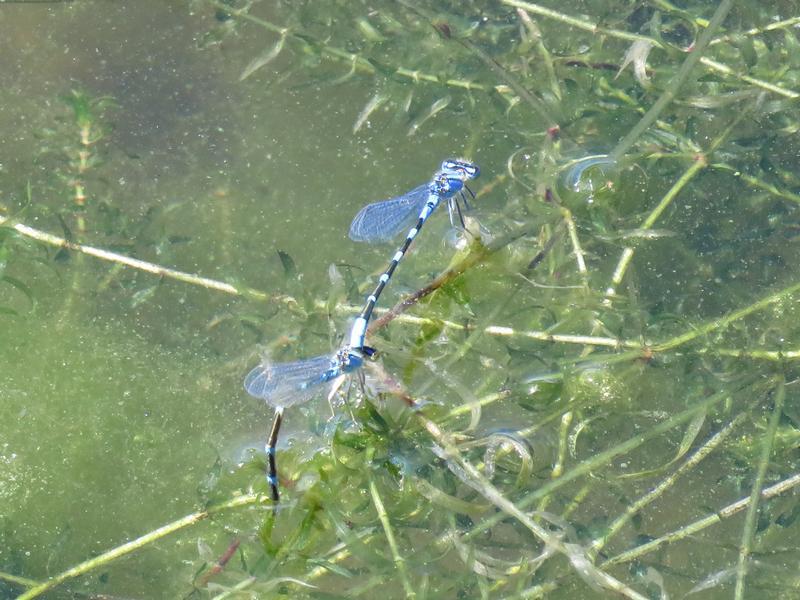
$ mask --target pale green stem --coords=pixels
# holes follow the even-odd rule
[[[743,36],[747,36],[752,37],[763,33],[780,29],[788,29],[800,25],[800,17],[792,17],[783,20],[774,22],[762,27],[752,28],[743,32],[736,32],[736,37]],[[735,36],[725,35],[712,40],[709,45],[712,46],[724,42],[733,41]]]
[[[407,598],[416,598],[416,594],[411,585],[406,567],[405,561],[399,550],[390,521],[381,498],[374,481],[370,478],[369,485],[370,493],[392,554],[393,560],[399,574]]]
[[[510,392],[506,391],[501,391],[482,397],[476,402],[460,404],[452,408],[443,420],[448,420],[484,407],[493,403],[507,398],[510,396]]]
[[[652,346],[652,352],[664,352],[675,348],[695,339],[706,335],[715,330],[723,328],[734,322],[784,299],[800,291],[800,283],[796,283],[788,287],[767,296],[750,305],[732,312],[728,315],[711,321],[692,330]]]
[[[502,0],[502,4],[523,10],[526,12],[539,15],[591,33],[594,35],[605,35],[615,38],[630,41],[646,41],[658,47],[664,47],[662,43],[657,39],[642,35],[632,33],[622,30],[618,30],[602,27],[590,21],[565,14],[539,5],[534,3],[517,0]]]
[[[672,543],[692,536],[713,525],[718,524],[742,511],[749,506],[751,501],[748,496],[712,514],[674,531],[610,558],[602,563],[600,567],[605,567],[630,562],[656,550],[665,544]],[[765,500],[778,496],[800,485],[800,472],[778,483],[763,490],[760,497]]]
[[[0,572],[0,580],[23,587],[30,588],[40,585],[39,581],[27,578],[22,577],[8,573],[4,572]]]
[[[577,229],[572,213],[567,209],[561,206],[561,213],[567,228],[569,236],[573,249],[576,260],[578,271],[582,278],[585,286],[588,286],[588,270],[586,266],[585,255],[578,236]]]
[[[570,502],[566,506],[562,514],[562,518],[568,519],[572,513],[576,511],[591,493],[592,487],[591,482],[583,485],[579,491],[575,494]]]
[[[709,58],[703,56],[701,63],[722,74],[732,76],[739,79],[744,82],[790,99],[795,99],[800,98],[800,93],[793,91],[757,78],[735,72],[732,68]]]
[[[237,497],[199,512],[193,513],[150,532],[140,537],[77,565],[26,591],[16,600],[28,600],[35,598],[70,579],[72,579],[107,565],[117,559],[142,548],[171,534],[193,525],[221,511],[251,505],[269,502],[266,497],[252,494]]]
[[[788,190],[781,189],[772,184],[763,181],[751,175],[744,173],[732,166],[722,163],[714,163],[709,165],[709,168],[722,170],[731,172],[733,176],[740,179],[755,188],[764,190],[775,196],[792,201],[796,203],[800,203],[800,195],[794,193]]]
[[[718,6],[707,28],[700,36],[696,44],[666,88],[661,94],[658,99],[642,118],[616,146],[610,154],[611,158],[619,162],[622,158],[638,139],[660,115],[663,110],[672,102],[680,88],[685,82],[706,49],[714,34],[732,7],[732,0],[722,0]]]
[[[706,349],[700,349],[699,352],[704,353],[706,352],[719,355],[745,359],[751,359],[766,360],[776,362],[800,359],[800,350],[747,350],[716,348],[710,348]]]
[[[736,574],[735,595],[735,600],[742,600],[745,596],[745,581],[755,532],[760,499],[766,474],[774,446],[775,437],[782,414],[785,398],[785,380],[781,378],[775,391],[774,406],[767,430],[762,439],[762,450],[750,495],[748,508],[743,529]]]
[[[640,227],[643,231],[650,229],[677,196],[684,188],[707,164],[703,157],[697,157],[691,165],[674,184],[648,216]],[[616,289],[622,281],[634,255],[634,247],[625,247],[612,276],[611,284],[605,291],[605,301],[607,305],[616,294]]]
[[[545,331],[527,330],[518,330],[511,327],[491,325],[483,329],[484,334],[497,337],[517,337],[551,343],[560,343],[580,345],[592,345],[617,349],[643,350],[648,344],[638,341],[599,336],[564,334],[556,334]],[[473,326],[446,320],[434,319],[401,313],[394,316],[393,320],[410,325],[434,325],[455,331],[473,331]],[[343,314],[358,314],[363,308],[359,305],[338,305],[337,312]],[[376,308],[373,314],[382,316],[390,313],[392,309]],[[325,310],[328,306],[322,301],[315,302],[315,308]]]
[[[552,343],[606,347],[617,350],[626,349],[633,351],[632,354],[618,355],[621,360],[628,360],[647,351],[654,353],[665,352],[750,314],[784,298],[785,296],[800,290],[800,284],[796,284],[753,305],[697,328],[663,342],[626,340],[612,337],[568,334],[556,334],[545,331],[527,330],[520,330],[510,327],[496,325],[486,326],[483,331],[486,335],[498,337],[522,338]],[[800,360],[800,349],[777,350],[722,348],[703,348],[698,352],[708,352],[745,359],[777,361],[782,360]],[[457,331],[471,331],[471,326],[446,320],[432,319],[403,313],[395,316],[393,320],[410,325],[434,325]],[[342,314],[358,314],[362,306],[350,305],[339,305],[336,311]],[[378,315],[387,315],[391,309],[376,308],[374,312]],[[325,302],[318,301],[314,307],[322,310],[325,306]],[[589,355],[593,360],[605,360],[605,356]]]
[[[227,283],[172,269],[149,262],[133,258],[99,248],[69,241],[65,239],[28,226],[21,223],[14,223],[8,217],[0,216],[0,226],[7,225],[22,235],[52,246],[67,249],[110,262],[147,272],[157,276],[171,279],[217,291],[261,301],[278,301],[289,306],[297,306],[296,300],[290,296],[278,295],[271,295],[259,290],[243,286],[237,287]]]
[[[550,478],[552,480],[558,479],[563,473],[567,457],[569,442],[569,432],[573,419],[574,415],[573,411],[567,411],[562,415],[559,430],[559,442],[556,460],[551,471]],[[537,507],[537,511],[542,512],[546,511],[550,501],[551,496],[547,495],[541,498]]]

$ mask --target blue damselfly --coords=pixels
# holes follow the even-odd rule
[[[430,182],[398,197],[368,205],[358,213],[350,228],[350,238],[361,241],[381,241],[389,239],[398,233],[416,216],[416,224],[409,230],[401,247],[396,251],[351,329],[348,343],[334,354],[286,363],[263,362],[249,372],[244,381],[245,390],[251,395],[264,400],[275,409],[275,416],[267,444],[268,468],[267,478],[274,502],[279,500],[278,478],[275,456],[278,437],[285,408],[303,403],[320,394],[327,383],[334,385],[348,374],[361,368],[366,358],[371,357],[375,350],[365,345],[367,327],[377,301],[400,261],[430,215],[443,200],[448,201],[451,217],[455,211],[463,223],[458,197],[466,203],[465,189],[472,194],[464,182],[479,175],[479,167],[464,160],[446,160]]]
[[[332,356],[326,355],[285,363],[273,363],[265,361],[250,371],[244,381],[245,390],[252,396],[265,400],[267,404],[275,409],[275,416],[267,443],[268,470],[267,479],[270,486],[273,500],[277,502],[279,498],[278,481],[275,455],[278,436],[285,408],[303,403],[318,395],[325,385],[340,380],[346,375],[362,367],[364,359],[372,354],[373,350],[362,345],[360,348],[344,347]],[[365,334],[355,332],[360,338]]]
[[[364,307],[356,321],[363,324],[364,333],[378,299],[411,244],[429,217],[442,201],[447,201],[452,224],[454,212],[458,215],[462,227],[464,226],[463,217],[459,203],[460,198],[469,207],[464,189],[474,196],[466,185],[466,181],[479,176],[480,171],[477,165],[461,159],[450,159],[443,162],[441,168],[428,183],[399,196],[386,200],[369,204],[360,210],[351,223],[349,235],[355,241],[377,242],[389,240],[408,226],[416,215],[416,222],[407,233],[406,238],[400,248],[396,251],[384,273],[380,276],[376,287],[368,297]]]

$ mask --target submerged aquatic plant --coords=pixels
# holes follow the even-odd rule
[[[491,3],[439,3],[435,9],[405,1],[369,10],[359,3],[312,3],[271,6],[267,3],[206,0],[193,3],[214,25],[210,38],[257,49],[229,68],[240,85],[257,87],[291,73],[297,83],[362,96],[349,110],[354,137],[390,127],[393,141],[424,135],[454,140],[490,174],[478,194],[479,216],[490,235],[473,235],[445,268],[436,267],[435,251],[419,252],[402,265],[422,281],[415,290],[379,314],[369,332],[384,361],[373,365],[365,402],[339,410],[335,418],[306,417],[324,435],[318,449],[300,443],[280,450],[285,504],[270,505],[259,468],[209,477],[202,499],[229,497],[41,582],[18,582],[29,599],[213,516],[233,529],[200,534],[194,580],[184,582],[186,594],[229,598],[237,594],[423,597],[573,597],[600,594],[637,598],[675,596],[722,588],[738,599],[761,593],[792,594],[797,575],[785,566],[798,527],[796,382],[798,281],[795,213],[800,186],[796,163],[800,69],[794,19],[776,20],[765,6],[650,3],[609,3],[606,12],[588,16],[520,0]],[[331,295],[275,303],[280,319],[247,321],[266,335],[287,324],[290,310],[306,319],[302,331],[358,313],[358,304],[343,301],[341,266]],[[247,287],[176,276],[182,282],[257,299]],[[277,255],[289,280],[298,278],[299,262],[281,249]],[[641,81],[648,48],[648,87],[623,70],[627,57],[637,62]],[[254,506],[263,510],[226,517],[224,512]],[[288,298],[272,288],[259,298]],[[362,289],[353,269],[347,286]]]
[[[68,191],[71,205],[60,207],[62,211],[71,213],[74,218],[64,222],[65,226],[76,231],[77,237],[81,237],[88,232],[87,215],[87,203],[93,194],[91,190],[97,182],[96,170],[101,164],[104,156],[98,145],[106,137],[108,128],[104,113],[115,104],[110,97],[94,97],[82,90],[74,89],[62,97],[62,101],[68,112],[66,115],[58,115],[56,124],[44,131],[40,162],[52,167],[58,180]]]
[[[0,293],[0,315],[17,315],[21,313],[15,298],[9,298],[8,290],[15,290],[17,297],[26,299],[31,308],[35,306],[35,295],[27,283],[15,273],[26,270],[20,267],[25,261],[32,259],[30,245],[11,227],[0,225],[0,285],[3,289]]]

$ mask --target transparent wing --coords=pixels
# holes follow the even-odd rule
[[[354,241],[373,243],[388,241],[402,231],[409,229],[420,213],[428,199],[429,185],[426,183],[402,195],[386,200],[372,203],[362,208],[353,220],[350,227],[349,236]]]
[[[332,379],[331,370],[336,368],[336,360],[328,355],[286,363],[271,363],[265,362],[252,369],[245,378],[244,385],[245,390],[251,395],[264,400],[272,407],[288,407],[303,403],[322,393],[325,384]]]

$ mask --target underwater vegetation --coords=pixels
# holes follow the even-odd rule
[[[800,188],[800,20],[793,2],[605,1],[389,2],[194,0],[174,6],[145,2],[135,8],[91,2],[0,2],[0,13],[18,34],[1,48],[12,59],[3,77],[0,169],[0,358],[8,370],[0,379],[0,498],[0,597],[369,598],[794,597],[798,594],[800,449],[800,254],[798,247]],[[365,205],[415,189],[452,156],[481,166],[466,207],[449,220],[440,208],[407,251],[371,315],[365,341],[377,351],[335,393],[287,410],[277,451],[280,502],[265,478],[269,458],[263,451],[273,410],[245,395],[241,383],[251,367],[331,355],[342,343],[396,245],[358,245],[347,239],[349,222]],[[46,28],[37,48],[25,41]]]

